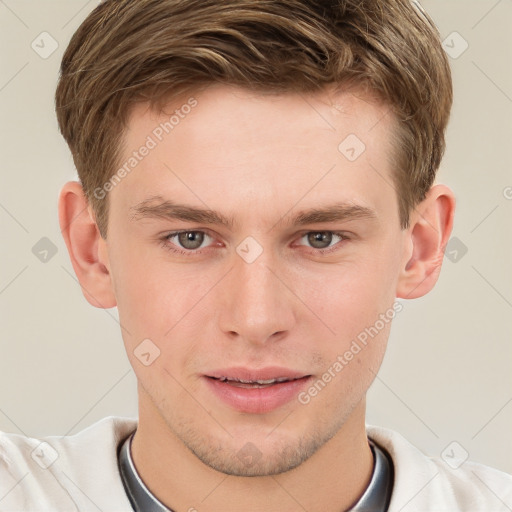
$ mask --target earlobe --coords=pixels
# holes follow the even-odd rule
[[[105,241],[101,236],[95,220],[93,211],[87,200],[80,183],[72,181],[67,183],[62,187],[59,197],[59,220],[61,231],[67,247],[72,265],[85,297],[90,304],[99,308],[110,308],[116,306],[116,300],[113,291],[113,285],[109,268],[108,255]]]
[[[446,185],[435,185],[429,191],[425,199],[411,212],[410,225],[407,231],[407,243],[410,250],[404,262],[397,286],[396,296],[400,298],[418,298],[429,292],[434,286],[439,276],[443,260],[445,247],[449,239],[452,230],[455,207],[455,198],[453,192]]]

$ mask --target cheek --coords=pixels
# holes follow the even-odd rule
[[[298,283],[297,295],[304,298],[305,302],[329,328],[333,333],[333,337],[342,342],[352,339],[365,328],[374,324],[381,314],[386,312],[393,305],[396,274],[391,261],[381,257],[371,257],[362,258],[358,261],[346,262],[339,265],[330,265],[321,272],[317,269],[313,269],[307,274],[302,274],[300,279],[296,279],[292,281]]]
[[[119,319],[122,327],[122,335],[128,358],[143,388],[153,396],[163,400],[167,395],[181,397],[184,392],[180,385],[182,369],[188,367],[191,354],[197,351],[198,336],[195,336],[198,323],[194,316],[201,307],[200,300],[212,285],[207,279],[199,284],[190,280],[194,278],[186,272],[171,270],[170,265],[158,265],[154,261],[149,266],[142,258],[138,259],[132,252],[132,257],[119,264],[115,269],[116,289],[118,300]]]
[[[319,274],[318,267],[294,282],[308,283],[308,287],[303,287],[297,294],[307,298],[306,303],[330,329],[332,335],[319,337],[316,342],[316,347],[322,354],[323,367],[319,375],[322,381],[315,387],[322,388],[325,379],[330,390],[324,394],[325,399],[339,405],[340,397],[352,397],[354,400],[367,390],[379,369],[384,355],[392,321],[396,314],[393,304],[395,299],[394,284],[397,278],[396,253],[390,243],[387,251],[383,250],[367,251],[365,255],[339,265],[329,265],[324,270],[324,275]],[[313,389],[312,394],[320,392]]]
[[[165,249],[157,247],[157,243],[149,248],[135,242],[129,242],[115,244],[111,267],[120,317],[122,314],[126,322],[137,327],[151,329],[154,335],[161,335],[171,328],[176,319],[184,315],[186,310],[190,308],[195,296],[201,292],[201,286],[197,286],[197,279],[186,266],[178,267],[169,263],[166,259]]]
[[[206,327],[204,321],[206,303],[205,298],[214,286],[218,276],[213,272],[198,271],[195,265],[174,265],[155,257],[154,253],[146,258],[140,253],[134,251],[119,259],[113,269],[120,322],[122,326],[122,336],[129,356],[135,366],[141,366],[134,358],[140,344],[148,339],[158,347],[159,355],[154,364],[155,368],[166,368],[173,373],[182,365],[187,365],[188,359],[200,341],[198,330]]]
[[[338,325],[338,336],[331,342],[322,344],[322,358],[324,365],[316,375],[311,385],[299,398],[299,402],[303,404],[315,403],[318,408],[318,418],[335,416],[343,417],[359,403],[372,383],[381,365],[385,352],[394,310],[391,306],[387,317],[369,320],[371,316],[360,315],[351,322],[351,327],[347,328],[346,322],[340,321]]]

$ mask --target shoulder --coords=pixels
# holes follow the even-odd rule
[[[128,505],[117,468],[117,449],[120,441],[128,436],[137,426],[137,419],[110,416],[99,421],[72,436],[48,436],[37,438],[12,433],[0,432],[0,511],[31,510],[84,510],[95,509],[91,503],[103,510],[125,510],[118,505]]]
[[[393,460],[395,479],[389,511],[416,512],[431,510],[438,512],[483,512],[512,510],[512,475],[484,465],[465,460],[466,454],[456,448],[446,451],[442,458],[427,456],[414,446],[397,432],[381,427],[366,425],[367,436],[388,452]]]

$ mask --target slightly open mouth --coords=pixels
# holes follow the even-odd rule
[[[246,380],[234,378],[222,377],[218,378],[214,377],[207,377],[209,378],[227,384],[231,386],[240,388],[253,389],[264,388],[273,386],[285,383],[304,379],[310,376],[306,376],[293,379],[283,377],[263,380]]]

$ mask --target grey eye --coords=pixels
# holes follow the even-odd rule
[[[198,249],[202,244],[204,240],[205,234],[201,232],[197,231],[193,231],[189,232],[182,232],[177,235],[179,243],[183,248],[193,250]]]
[[[312,247],[316,249],[322,249],[327,247],[331,244],[333,236],[333,232],[312,232],[307,234],[307,238]]]

